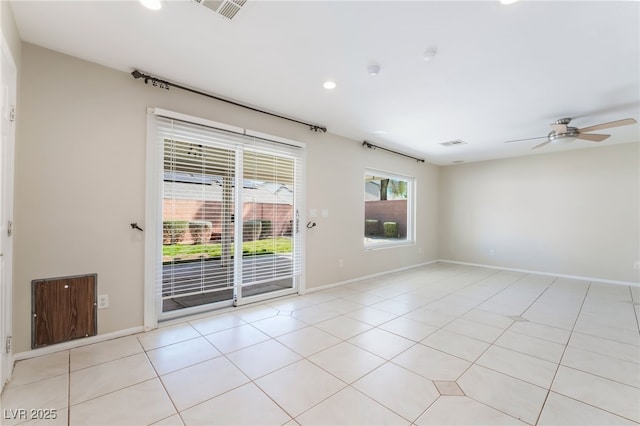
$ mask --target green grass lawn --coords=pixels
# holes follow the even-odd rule
[[[186,260],[204,257],[216,258],[221,256],[222,246],[220,242],[215,244],[185,244],[163,245],[163,260],[168,261],[176,259]],[[288,237],[278,237],[253,241],[242,242],[243,255],[275,254],[292,253],[292,239]],[[234,249],[232,245],[231,250],[231,255],[233,256]]]

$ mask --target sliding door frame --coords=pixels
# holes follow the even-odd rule
[[[304,223],[304,205],[306,180],[305,145],[298,142],[229,125],[158,108],[147,108],[146,188],[145,239],[144,303],[144,327],[147,331],[158,327],[158,321],[200,313],[210,310],[256,302],[281,296],[305,292],[304,267],[305,227],[299,225]],[[236,296],[233,300],[220,302],[213,304],[181,309],[172,313],[163,313],[161,298],[158,293],[162,276],[159,272],[162,261],[162,197],[163,163],[163,147],[158,143],[156,128],[156,115],[231,132],[276,143],[281,143],[302,149],[299,164],[301,168],[300,181],[295,183],[300,186],[299,197],[294,197],[293,211],[297,234],[295,238],[300,247],[293,247],[300,252],[300,272],[294,279],[292,288],[242,298],[242,286],[233,286]],[[242,217],[242,188],[235,191],[235,217]],[[234,244],[242,245],[242,226],[235,226]],[[243,153],[241,148],[236,153],[241,157],[235,164],[237,177],[242,171]],[[234,256],[234,267],[237,273],[242,271],[242,256]]]

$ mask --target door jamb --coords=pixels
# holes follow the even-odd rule
[[[13,351],[9,345],[12,334],[13,326],[12,322],[13,308],[12,294],[13,286],[13,243],[8,224],[13,221],[14,196],[15,144],[15,120],[11,127],[6,145],[1,147],[7,156],[0,159],[3,163],[2,172],[2,187],[0,193],[0,197],[4,211],[3,219],[4,223],[0,224],[1,236],[4,240],[3,251],[3,266],[0,292],[2,296],[0,300],[1,315],[0,322],[0,350],[5,358],[7,368],[6,377],[4,377],[2,361],[0,363],[0,392],[4,386],[5,382],[9,380],[12,374],[13,364]],[[4,35],[2,33],[0,52],[2,59],[6,61],[10,70],[8,85],[10,93],[7,93],[9,107],[17,106],[17,67]],[[0,84],[4,84],[8,79],[3,75],[0,79]]]

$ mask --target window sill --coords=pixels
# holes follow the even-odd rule
[[[414,245],[414,240],[397,240],[393,239],[369,238],[364,237],[364,250],[371,250],[386,249],[391,248],[402,247]]]

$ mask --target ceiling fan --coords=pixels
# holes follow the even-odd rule
[[[519,142],[523,141],[539,139],[547,139],[546,141],[533,147],[532,149],[539,148],[553,142],[571,142],[577,139],[581,139],[596,142],[601,142],[611,136],[604,134],[591,134],[588,132],[633,124],[637,123],[635,119],[631,118],[608,122],[583,128],[570,127],[571,118],[564,118],[556,120],[551,126],[553,130],[545,136],[507,141],[505,143]]]

